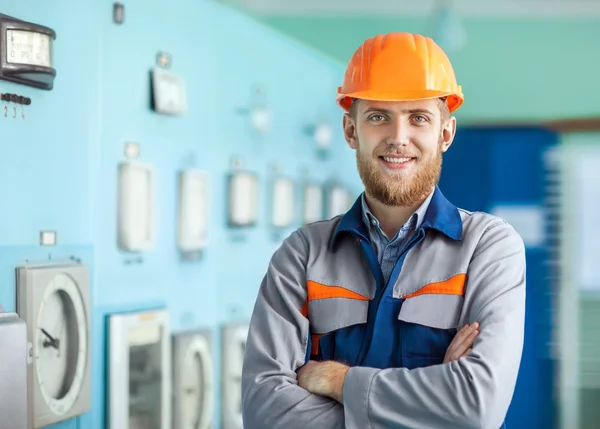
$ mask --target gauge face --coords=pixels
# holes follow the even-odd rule
[[[182,407],[184,418],[184,428],[189,429],[198,429],[202,413],[202,405],[203,389],[205,381],[203,374],[203,364],[201,355],[197,352],[193,354],[188,356],[184,365],[185,371],[185,376],[182,383],[183,402]]]
[[[48,67],[52,67],[52,38],[45,34],[29,31],[8,29],[6,32],[6,59],[8,63],[32,65]]]
[[[179,428],[184,429],[205,429],[210,425],[212,409],[211,376],[212,369],[209,345],[203,337],[197,337],[187,346],[183,360],[180,374],[179,389],[180,404],[179,402],[181,420]]]
[[[51,411],[58,415],[62,415],[69,411],[75,402],[80,392],[83,381],[87,358],[87,322],[83,302],[76,285],[70,276],[59,274],[53,278],[46,287],[44,295],[40,305],[35,331],[35,356],[37,380],[44,399]]]
[[[130,344],[129,353],[129,407],[130,429],[156,429],[163,428],[160,424],[162,411],[161,402],[161,393],[163,388],[161,370],[162,360],[160,339],[162,335],[160,327],[148,325],[149,326],[132,328],[129,333]]]

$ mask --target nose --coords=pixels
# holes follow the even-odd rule
[[[408,126],[400,121],[396,121],[390,126],[391,133],[387,141],[388,145],[393,146],[408,146],[410,140],[409,137]]]

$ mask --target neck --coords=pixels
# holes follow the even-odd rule
[[[396,235],[398,231],[402,228],[413,214],[421,205],[424,202],[428,195],[417,202],[413,205],[407,206],[389,206],[372,197],[367,193],[365,192],[366,201],[372,214],[378,219],[382,230],[386,235],[390,239]]]

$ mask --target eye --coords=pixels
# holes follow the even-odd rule
[[[423,115],[414,115],[412,119],[413,121],[418,123],[420,124],[425,123],[429,121],[427,117]]]
[[[369,117],[370,122],[371,121],[380,122],[386,119],[385,118],[383,115],[379,114],[375,114]]]

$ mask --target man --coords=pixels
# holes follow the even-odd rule
[[[431,39],[406,33],[392,33],[367,40],[352,57],[336,100],[346,112],[342,121],[346,141],[356,152],[358,171],[366,189],[347,214],[305,226],[294,232],[275,253],[260,288],[249,330],[242,379],[244,429],[344,428],[349,429],[418,428],[501,428],[514,391],[521,356],[524,332],[525,260],[524,244],[514,229],[502,220],[486,213],[471,213],[453,206],[437,188],[443,155],[455,137],[456,119],[450,116],[464,101],[447,56]]]

